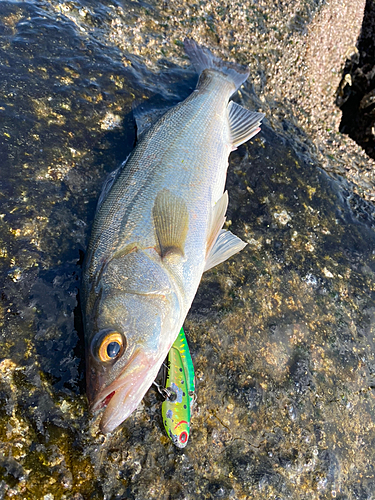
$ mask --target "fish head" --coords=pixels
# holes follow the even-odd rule
[[[94,320],[87,322],[86,340],[87,394],[92,411],[106,407],[101,420],[100,428],[103,433],[111,432],[127,418],[134,411],[153,382],[180,328],[179,307],[172,293],[167,296],[161,296],[126,293],[112,289],[110,293],[98,299],[96,309],[91,316]]]

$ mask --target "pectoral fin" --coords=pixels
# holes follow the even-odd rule
[[[248,244],[244,242],[239,238],[229,231],[225,230],[221,230],[209,254],[205,265],[204,272],[221,263],[241,250]]]
[[[228,105],[229,119],[230,131],[232,144],[234,149],[250,139],[260,131],[260,125],[261,121],[265,115],[262,113],[252,112],[231,101]]]
[[[157,250],[162,258],[170,254],[175,254],[184,256],[184,249],[188,228],[189,216],[185,201],[164,188],[156,197],[152,213],[156,236],[158,244]]]

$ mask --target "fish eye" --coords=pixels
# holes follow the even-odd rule
[[[109,330],[105,330],[100,332],[94,337],[93,342],[94,351],[98,359],[103,362],[114,361],[122,355],[124,351],[126,346],[126,342],[124,337],[121,333],[114,331]]]
[[[119,354],[121,347],[120,343],[116,341],[111,341],[107,346],[107,355],[111,358],[115,358]]]

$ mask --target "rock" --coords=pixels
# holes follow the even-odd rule
[[[3,2],[0,30],[0,110],[2,122],[0,249],[1,290],[0,405],[0,490],[2,498],[120,499],[273,498],[369,498],[374,490],[375,330],[374,259],[375,225],[372,164],[355,144],[335,131],[339,116],[332,99],[348,46],[354,48],[364,2],[343,2],[340,17],[337,2],[292,0],[289,4],[268,2],[185,4],[171,0],[165,3],[97,4],[46,2],[42,4]],[[259,135],[232,154],[227,184],[230,200],[226,226],[249,243],[245,250],[222,265],[206,273],[185,324],[197,375],[197,401],[188,448],[178,451],[163,433],[160,396],[152,388],[132,416],[111,435],[104,437],[98,431],[98,415],[90,415],[85,397],[83,336],[79,304],[80,267],[101,186],[107,174],[125,158],[135,143],[135,130],[131,110],[133,99],[155,98],[155,104],[182,100],[193,90],[197,78],[182,52],[181,41],[188,35],[209,46],[218,55],[251,64],[252,76],[235,98],[246,107],[260,109],[268,115]],[[322,34],[331,55],[318,68],[317,42]],[[318,74],[320,87],[311,80]]]

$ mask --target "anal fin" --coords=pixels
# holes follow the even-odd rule
[[[248,244],[246,243],[229,231],[225,230],[221,230],[207,258],[204,270],[204,272],[221,263],[240,251]]]
[[[234,149],[250,139],[260,131],[260,124],[265,115],[262,113],[250,111],[232,101],[228,103],[229,120],[231,140]]]
[[[156,197],[152,212],[155,231],[158,244],[158,252],[162,258],[173,253],[184,257],[184,248],[188,229],[189,215],[186,205],[183,199],[173,194],[167,189],[163,189]]]

